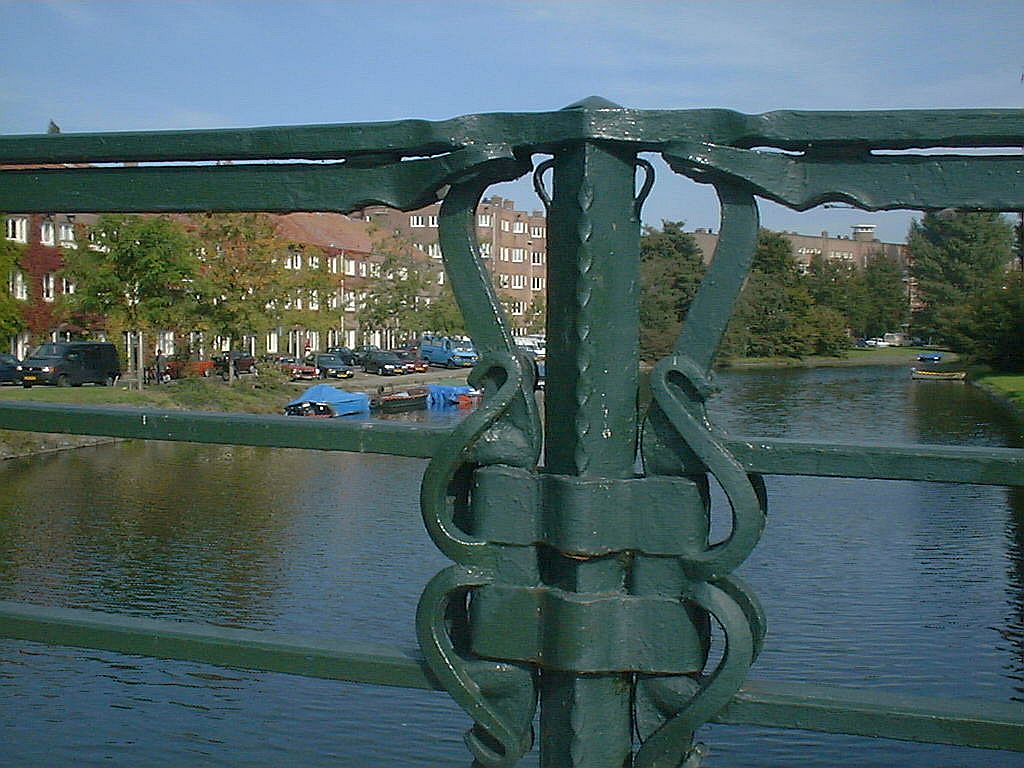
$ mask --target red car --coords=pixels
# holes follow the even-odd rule
[[[320,372],[316,366],[308,364],[298,360],[293,357],[281,356],[276,360],[276,364],[281,371],[287,375],[292,381],[303,380],[313,380],[319,378]]]
[[[214,362],[211,360],[184,360],[171,358],[164,365],[164,374],[166,379],[179,379],[189,377],[210,377],[214,368]]]
[[[429,371],[429,363],[418,355],[415,351],[409,350],[396,350],[394,353],[403,364],[406,373],[424,373]]]

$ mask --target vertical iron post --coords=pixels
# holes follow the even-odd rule
[[[545,472],[586,477],[628,478],[634,474],[637,435],[639,222],[635,207],[635,151],[589,141],[568,147],[555,155],[553,191],[548,220],[549,289]],[[631,674],[583,675],[544,669],[541,679],[541,765],[545,768],[622,768],[631,764]],[[605,594],[626,593],[629,559],[618,554],[583,559],[548,550],[541,554],[546,582],[567,591]],[[586,644],[585,636],[571,641]]]

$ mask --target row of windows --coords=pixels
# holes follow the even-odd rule
[[[520,274],[506,275],[508,274],[498,274],[498,288],[526,289],[527,276]],[[531,290],[538,291],[544,290],[545,280],[544,276],[532,276],[530,283]]]
[[[14,271],[9,275],[8,284],[9,291],[17,300],[28,300],[28,284],[24,274],[20,271]],[[43,275],[41,288],[43,300],[51,302],[55,300],[56,294],[56,275],[52,271]],[[66,277],[61,279],[62,294],[69,295],[75,293],[75,283]]]
[[[544,238],[546,233],[546,228],[541,225],[529,225],[526,221],[519,219],[512,220],[506,219],[499,219],[501,231],[516,234],[526,234],[528,230],[530,235],[535,238]],[[478,217],[477,223],[480,228],[492,228],[494,221],[493,215],[489,213],[480,213]]]
[[[437,228],[438,224],[438,215],[410,215],[409,226],[412,228],[421,228],[426,227]]]
[[[74,247],[75,243],[74,225],[69,222],[57,224],[48,219],[42,222],[40,236],[41,244],[54,247],[58,242],[62,245]],[[24,217],[8,217],[5,222],[5,235],[6,239],[26,244],[28,240],[28,228],[29,220]]]

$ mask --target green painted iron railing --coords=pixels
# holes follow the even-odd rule
[[[420,493],[424,522],[436,545],[455,562],[426,585],[416,619],[419,650],[332,644],[254,632],[0,602],[0,637],[368,683],[448,691],[473,720],[466,742],[479,766],[512,766],[531,746],[538,702],[542,766],[669,768],[698,766],[702,755],[693,733],[703,722],[742,723],[1024,752],[1024,711],[1008,704],[914,698],[886,693],[744,680],[765,636],[766,622],[755,595],[732,573],[759,542],[768,505],[762,475],[811,475],[1024,486],[1024,451],[911,445],[880,447],[729,437],[706,418],[713,358],[750,265],[758,226],[757,196],[800,210],[828,201],[843,201],[863,209],[1024,209],[1024,160],[997,149],[1024,144],[1024,111],[781,112],[750,116],[723,110],[638,111],[591,99],[553,113],[475,115],[444,121],[206,131],[0,137],[0,166],[30,166],[0,171],[0,210],[22,212],[238,211],[347,211],[372,202],[410,210],[441,199],[440,235],[446,270],[482,357],[470,378],[486,392],[483,406],[452,430],[396,424],[311,422],[277,417],[7,403],[0,405],[0,428],[167,440],[385,453],[430,458]],[[638,413],[638,283],[640,210],[654,177],[640,152],[660,153],[674,171],[714,187],[723,206],[720,244],[673,353],[652,369],[652,406]],[[532,388],[532,369],[519,358],[475,242],[475,209],[488,186],[530,173],[548,212],[548,368],[544,440]],[[709,475],[722,485],[731,508],[732,528],[726,541],[709,544]],[[725,647],[715,667],[707,670],[712,622],[721,626]],[[992,154],[955,155],[956,148],[992,148]],[[949,150],[915,155],[884,150]]]

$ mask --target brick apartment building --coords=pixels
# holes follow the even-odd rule
[[[875,224],[859,224],[853,226],[851,235],[830,235],[826,230],[817,236],[800,234],[793,232],[779,232],[792,244],[793,252],[799,267],[804,271],[816,256],[863,269],[874,255],[882,253],[894,259],[906,271],[909,253],[905,244],[880,242],[875,236]],[[701,250],[705,263],[710,263],[718,238],[718,234],[706,229],[698,229],[692,234]]]
[[[71,339],[90,330],[95,335],[103,336],[102,323],[88,328],[70,321],[57,310],[63,296],[74,293],[75,285],[60,274],[64,264],[62,249],[77,248],[82,226],[93,222],[96,218],[88,215],[58,214],[8,215],[4,220],[4,235],[6,239],[25,246],[17,267],[8,276],[8,289],[18,302],[24,329],[9,339],[8,349],[22,359],[38,342],[45,340],[54,341]]]
[[[516,210],[514,201],[493,195],[483,200],[476,210],[476,232],[481,254],[492,276],[495,287],[506,306],[514,335],[525,335],[531,332],[531,326],[543,325],[543,311],[547,277],[546,217],[543,212]],[[366,207],[353,215],[412,242],[418,252],[435,261],[440,269],[441,251],[438,237],[439,203],[406,213],[382,206]],[[438,277],[442,283],[445,275],[440,271]]]

